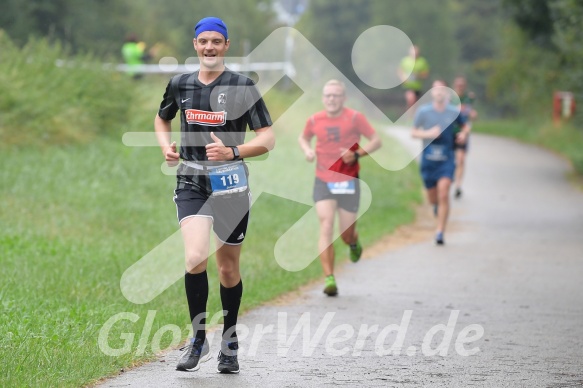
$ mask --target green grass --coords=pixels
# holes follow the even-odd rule
[[[132,304],[121,295],[119,283],[123,272],[177,229],[172,193],[175,179],[160,173],[162,158],[157,147],[131,148],[123,145],[119,136],[94,136],[90,142],[69,142],[64,145],[28,145],[26,159],[18,146],[3,146],[0,155],[0,198],[0,258],[3,269],[3,280],[0,286],[0,357],[2,361],[0,386],[76,386],[88,384],[125,368],[153,357],[151,341],[158,329],[167,325],[177,325],[182,339],[188,335],[188,315],[182,282],[178,282],[152,301],[143,305]],[[263,161],[255,161],[253,169],[267,172],[251,176],[252,189],[262,187],[262,178],[276,177],[283,188],[301,181],[310,189],[299,192],[295,202],[267,192],[261,194],[254,205],[247,239],[241,259],[245,291],[241,309],[245,311],[321,276],[321,269],[317,260],[301,271],[289,272],[280,267],[274,256],[274,245],[281,235],[310,209],[314,165],[304,162],[296,139],[313,107],[294,118],[284,116],[285,104],[290,104],[293,95],[286,98],[274,94],[271,98],[284,124],[277,128],[277,152]],[[420,201],[419,179],[414,165],[399,172],[388,172],[369,158],[363,158],[362,178],[370,185],[373,193],[372,205],[359,221],[359,230],[365,246],[371,244],[400,224],[413,221],[414,205]],[[114,129],[114,133],[151,130],[153,117],[165,84],[164,80],[132,86],[133,93],[141,93],[146,97],[130,109],[135,113]],[[104,355],[97,344],[101,327],[113,316],[124,312],[135,315],[138,321],[123,320],[114,324],[108,343],[113,348],[122,348],[126,343],[129,352],[115,356]],[[217,275],[215,265],[209,266],[210,295],[208,308],[211,314],[220,310]],[[149,310],[155,312],[151,333],[145,333],[146,345],[143,352],[138,345]],[[347,260],[346,247],[336,241],[339,262]],[[165,349],[172,340],[168,333],[162,337],[160,348]],[[310,235],[306,240],[315,243],[316,235]]]
[[[583,176],[583,152],[580,151],[583,147],[583,128],[577,128],[573,125],[567,124],[560,126],[554,126],[551,122],[535,123],[531,123],[524,120],[499,120],[495,121],[478,121],[474,124],[473,131],[480,132],[500,136],[510,137],[516,139],[541,146],[554,151],[566,157],[572,164],[576,172],[579,176]]]
[[[87,143],[99,136],[108,135],[119,136],[120,125],[131,120],[136,100],[135,87],[129,77],[123,74],[103,70],[97,60],[89,55],[70,56],[66,48],[50,44],[47,39],[36,40],[32,39],[22,48],[17,47],[1,29],[0,31],[0,89],[0,140],[2,145],[37,146],[74,143]],[[58,61],[61,65],[55,66]]]

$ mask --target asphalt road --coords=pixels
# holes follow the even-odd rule
[[[174,371],[178,350],[165,355],[160,360],[126,372],[102,383],[102,387],[310,387],[333,386],[408,387],[583,387],[583,194],[567,181],[568,164],[560,158],[539,148],[489,136],[473,135],[463,199],[453,201],[451,224],[444,247],[438,247],[429,239],[343,266],[337,273],[339,296],[331,299],[323,294],[319,283],[286,303],[261,307],[241,317],[239,323],[250,329],[247,338],[241,338],[241,373],[237,375],[217,375],[215,358],[203,365],[199,371],[188,373]],[[212,354],[218,353],[218,341],[212,341]]]

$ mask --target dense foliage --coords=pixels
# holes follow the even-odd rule
[[[580,105],[583,101],[583,30],[583,3],[576,0],[504,0],[504,7],[514,22],[504,30],[505,36],[502,59],[497,62],[491,82],[492,97],[497,98],[523,115],[532,116],[532,112],[549,112],[552,93],[556,90],[573,91]],[[583,122],[582,116],[579,112],[578,123]]]
[[[402,29],[418,46],[431,65],[431,78],[440,77],[449,80],[462,73],[468,77],[470,86],[477,94],[481,110],[489,113],[531,115],[534,110],[541,116],[550,117],[552,90],[572,90],[579,101],[583,100],[583,28],[583,3],[576,0],[434,0],[430,1],[372,0],[217,0],[212,2],[171,0],[105,0],[99,1],[45,0],[5,0],[0,15],[0,26],[19,47],[25,46],[31,37],[61,44],[75,54],[91,52],[98,61],[121,61],[120,48],[126,34],[134,33],[149,46],[157,48],[155,61],[162,56],[175,56],[180,64],[194,54],[191,41],[193,24],[201,17],[209,15],[221,16],[227,23],[233,38],[230,55],[241,56],[258,45],[275,29],[285,23],[275,12],[274,4],[283,4],[289,9],[300,9],[295,26],[333,63],[357,85],[373,97],[393,95],[400,99],[400,90],[375,90],[363,84],[353,70],[350,58],[352,45],[362,32],[375,25],[392,25]]]

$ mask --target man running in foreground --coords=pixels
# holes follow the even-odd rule
[[[250,79],[225,67],[224,57],[230,45],[227,28],[223,21],[212,16],[201,20],[196,24],[193,43],[200,62],[200,70],[193,73],[174,76],[169,82],[154,123],[156,135],[166,161],[171,167],[179,164],[174,198],[185,247],[185,289],[194,335],[180,359],[176,369],[183,371],[199,370],[200,362],[210,359],[209,346],[205,336],[206,310],[209,289],[206,269],[208,260],[211,228],[214,230],[217,248],[216,255],[220,284],[220,295],[224,316],[224,325],[217,371],[223,373],[239,373],[239,365],[237,355],[238,341],[235,329],[243,290],[239,266],[241,247],[247,232],[250,193],[247,183],[248,170],[242,159],[266,153],[274,147],[275,139],[271,129],[272,121],[258,90]],[[181,146],[178,154],[175,142],[170,143],[171,121],[179,111],[181,120]],[[256,136],[244,144],[247,125]]]

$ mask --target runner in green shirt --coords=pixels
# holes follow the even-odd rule
[[[425,58],[419,56],[419,48],[416,46],[412,46],[407,57],[403,58],[398,69],[398,74],[402,82],[402,85],[405,90],[405,97],[408,109],[412,107],[421,95],[421,91],[423,84],[423,80],[427,78],[429,74],[429,65]]]
[[[129,34],[126,38],[121,50],[123,58],[126,64],[130,66],[130,67],[127,73],[135,79],[139,79],[142,75],[137,72],[137,68],[145,63],[151,56],[145,50],[146,46],[144,42],[139,42],[135,34]]]

